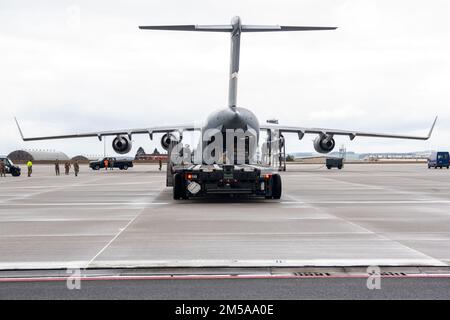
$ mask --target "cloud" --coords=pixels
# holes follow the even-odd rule
[[[432,142],[369,139],[343,140],[348,150],[373,151],[421,150],[429,147],[448,148],[446,136],[450,133],[450,114],[448,110],[450,74],[450,27],[446,21],[450,7],[446,1],[434,1],[424,6],[422,1],[369,1],[363,0],[341,1],[203,1],[120,1],[112,3],[105,1],[43,1],[38,3],[24,0],[0,4],[0,104],[2,112],[0,119],[0,154],[22,147],[58,149],[70,154],[103,152],[103,144],[94,139],[24,143],[20,141],[12,119],[18,115],[27,134],[33,135],[76,132],[199,121],[215,109],[226,106],[229,50],[228,35],[203,33],[147,32],[137,29],[138,24],[204,24],[227,23],[232,15],[239,14],[245,23],[277,24],[336,25],[339,29],[332,32],[246,34],[242,37],[238,104],[254,111],[262,122],[269,118],[277,118],[284,124],[405,133],[426,132],[435,113],[441,116]],[[287,146],[290,151],[310,151],[313,147],[309,137],[300,142],[290,137]],[[147,137],[137,137],[133,153],[140,144],[150,150],[159,145],[157,141],[150,142]]]

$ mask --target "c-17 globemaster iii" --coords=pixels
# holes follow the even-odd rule
[[[273,142],[283,143],[283,133],[296,133],[301,140],[305,134],[315,134],[314,145],[315,150],[320,153],[330,153],[335,147],[334,136],[347,136],[352,140],[358,137],[368,137],[425,140],[429,139],[437,119],[435,119],[427,136],[419,136],[366,132],[361,131],[306,127],[300,126],[285,126],[274,123],[260,123],[254,113],[248,109],[237,105],[237,87],[240,52],[241,33],[333,30],[337,27],[258,25],[242,25],[240,17],[232,17],[231,24],[219,25],[182,25],[138,26],[144,30],[197,31],[227,33],[231,34],[231,49],[228,96],[228,107],[211,112],[203,126],[199,128],[194,125],[155,126],[150,127],[52,136],[25,137],[16,119],[17,126],[24,141],[92,137],[96,137],[100,140],[105,136],[115,136],[112,143],[113,149],[120,154],[128,153],[132,146],[132,134],[148,134],[151,140],[154,134],[162,133],[161,145],[173,155],[168,174],[168,185],[173,185],[173,194],[175,199],[185,199],[189,197],[220,193],[231,194],[249,194],[277,199],[281,198],[281,177],[275,172],[262,164],[255,157],[261,131],[267,131],[268,141],[264,144],[267,150],[277,150],[273,146]],[[181,142],[184,131],[200,130],[202,137],[193,155],[186,151]],[[178,133],[176,137],[173,133]]]

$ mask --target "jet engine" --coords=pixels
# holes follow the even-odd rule
[[[314,149],[319,153],[328,153],[332,151],[334,149],[335,145],[335,140],[334,140],[332,135],[325,135],[325,134],[317,137],[314,141]]]
[[[132,147],[132,143],[129,137],[127,136],[118,135],[113,141],[112,144],[112,146],[115,152],[119,154],[124,154],[128,153],[131,149]]]
[[[161,145],[163,149],[167,151],[169,148],[171,143],[178,143],[178,139],[172,134],[167,133],[163,135],[161,139]]]

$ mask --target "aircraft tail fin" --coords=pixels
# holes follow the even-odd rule
[[[327,30],[333,30],[337,27],[294,26],[266,25],[247,25],[241,24],[241,19],[237,16],[232,18],[231,24],[221,25],[163,25],[139,26],[140,29],[149,30],[189,31],[220,32],[231,33],[231,55],[230,62],[229,83],[228,106],[234,110],[235,110],[237,97],[237,82],[239,67],[240,45],[240,35],[244,32],[267,32],[290,31],[304,31]]]

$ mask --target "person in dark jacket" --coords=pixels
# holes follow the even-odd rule
[[[79,165],[78,161],[75,161],[73,167],[74,165],[74,169],[75,175],[77,178],[79,171]]]
[[[66,162],[65,165],[65,175],[69,175],[70,173],[70,169],[71,165],[70,162]]]
[[[56,176],[59,176],[60,174],[60,165],[59,160],[56,160],[55,165],[55,172]]]

